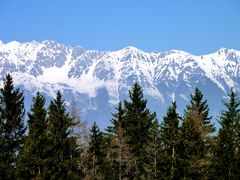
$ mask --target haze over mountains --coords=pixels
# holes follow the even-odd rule
[[[232,86],[238,93],[240,90],[240,51],[222,48],[217,51],[210,54],[198,56],[177,50],[173,50],[166,52],[152,52],[148,53],[133,47],[129,47],[116,51],[103,52],[95,50],[86,50],[80,47],[72,47],[46,40],[42,42],[31,41],[33,42],[20,43],[15,41],[5,44],[0,41],[0,73],[2,78],[7,73],[11,73],[14,79],[14,84],[24,89],[27,107],[30,106],[32,97],[37,90],[45,94],[48,100],[55,96],[58,89],[63,93],[68,105],[72,98],[77,99],[80,108],[82,112],[82,117],[90,122],[97,121],[100,126],[104,127],[108,124],[111,117],[111,113],[118,102],[128,96],[128,91],[135,82],[139,82],[143,87],[145,96],[148,100],[148,107],[159,114],[159,120],[161,120],[161,115],[165,114],[166,109],[172,100],[176,100],[179,107],[179,112],[183,111],[193,89],[197,86],[202,91],[210,106],[211,113],[215,115],[221,110],[222,106],[221,100]]]

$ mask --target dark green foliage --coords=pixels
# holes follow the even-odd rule
[[[161,145],[160,134],[159,125],[157,119],[154,120],[152,126],[149,130],[149,139],[145,145],[144,148],[144,168],[145,178],[148,179],[159,179],[163,178],[163,174],[160,170],[163,164],[162,163],[162,149]]]
[[[204,126],[208,134],[214,132],[215,128],[214,130],[213,124],[211,124],[211,122],[212,116],[209,116],[209,110],[207,102],[207,100],[203,100],[203,95],[201,91],[197,88],[196,88],[193,94],[191,94],[190,106],[189,104],[187,107],[187,111],[192,110],[197,111],[197,112],[202,118],[202,126]]]
[[[77,159],[79,156],[78,146],[76,142],[77,141],[76,137],[72,136],[72,130],[74,125],[73,120],[66,111],[64,101],[60,92],[57,92],[57,96],[50,104],[48,112],[48,125],[47,130],[48,142],[49,146],[47,147],[46,152],[48,156],[44,164],[44,178],[59,179],[76,179],[81,173],[78,167],[77,163]]]
[[[110,179],[129,179],[135,175],[136,167],[134,162],[134,158],[129,145],[126,140],[125,134],[123,128],[119,125],[116,130],[116,135],[114,135],[111,139],[110,145],[108,151],[107,157],[108,157],[110,163],[109,164],[110,166],[109,171],[112,178]]]
[[[27,179],[39,178],[43,178],[44,160],[46,159],[45,148],[47,145],[46,129],[47,127],[46,120],[47,112],[44,106],[45,106],[45,98],[38,92],[36,96],[33,99],[33,105],[32,105],[29,113],[28,114],[28,135],[25,140],[25,144],[24,148],[21,153],[17,166],[18,166],[18,178]]]
[[[101,158],[101,157],[103,153],[103,134],[98,127],[95,121],[91,129],[90,130],[90,144],[89,149],[91,153],[92,151],[94,155]]]
[[[135,174],[136,168],[134,163],[134,159],[129,145],[127,142],[126,134],[124,129],[123,128],[123,120],[125,111],[124,110],[122,106],[122,103],[120,102],[114,114],[112,114],[113,118],[111,122],[113,126],[109,126],[107,130],[110,134],[108,134],[110,141],[110,143],[107,150],[107,159],[109,163],[108,171],[109,171],[111,179],[130,179]]]
[[[24,100],[23,93],[14,88],[11,76],[7,75],[4,81],[4,86],[0,90],[0,179],[117,179],[240,179],[240,102],[236,93],[232,90],[228,95],[229,101],[224,103],[226,109],[220,113],[220,129],[215,138],[212,134],[214,129],[206,100],[203,100],[203,94],[196,88],[182,118],[178,115],[176,101],[171,104],[159,127],[156,115],[147,108],[147,102],[143,97],[142,87],[136,83],[129,92],[130,101],[124,100],[124,107],[120,102],[114,114],[106,133],[101,132],[95,122],[90,130],[90,136],[86,130],[86,124],[81,124],[78,112],[74,105],[70,116],[66,110],[65,103],[59,91],[56,97],[45,110],[45,98],[38,92],[33,99],[33,103],[28,114],[28,135],[24,136],[25,131],[24,124]]]
[[[86,172],[86,176],[91,179],[99,179],[103,178],[104,172],[103,174],[104,168],[103,170],[105,156],[106,156],[104,151],[105,147],[104,138],[103,134],[100,130],[95,122],[94,123],[91,129],[90,130],[90,141],[88,149],[88,171]]]
[[[133,87],[129,92],[130,102],[129,102],[125,100],[124,102],[125,116],[123,120],[123,127],[126,131],[126,133],[128,137],[129,143],[133,146],[133,150],[136,155],[139,155],[141,150],[148,139],[148,132],[152,125],[152,121],[154,120],[155,116],[155,114],[151,113],[146,107],[147,102],[143,97],[143,93],[141,88],[139,84],[135,83]]]
[[[176,179],[179,177],[178,173],[179,163],[179,147],[178,149],[180,135],[179,137],[179,123],[180,117],[176,110],[177,106],[176,105],[176,101],[171,104],[173,105],[168,108],[166,115],[163,117],[163,121],[161,125],[161,135],[160,133],[161,139],[163,152],[162,153],[162,157],[163,163],[161,168],[162,170],[162,174],[164,174],[164,177],[171,179]]]
[[[240,102],[236,94],[232,89],[230,94],[228,94],[229,100],[229,102],[224,102],[224,104],[226,108],[226,110],[222,111],[220,118],[220,123],[221,127],[219,130],[219,134],[218,134],[215,152],[213,160],[213,164],[215,165],[214,172],[214,178],[233,179],[239,179],[240,177],[240,171],[239,173],[240,165],[239,157],[240,151],[239,146],[240,148],[239,135],[239,126],[240,118],[239,120],[240,114]]]
[[[112,125],[107,127],[106,131],[110,133],[111,134],[116,134],[117,128],[119,125],[120,123],[122,127],[122,124],[123,120],[125,113],[125,112],[122,106],[122,102],[119,102],[118,107],[116,109],[117,112],[112,114],[113,118],[111,121],[111,123]]]
[[[135,83],[132,88],[129,92],[130,101],[124,101],[124,108],[125,114],[123,120],[123,128],[126,134],[127,139],[128,143],[131,147],[132,152],[136,161],[137,167],[137,171],[136,173],[139,179],[142,175],[144,171],[144,147],[150,138],[149,135],[149,129],[152,128],[154,122],[156,118],[156,114],[155,113],[151,113],[149,109],[148,110],[146,106],[147,104],[147,100],[143,99],[143,91],[140,85],[136,83]]]
[[[236,168],[234,169],[240,169],[240,112],[237,116],[236,120],[235,131],[236,129],[235,134],[235,141],[236,139],[235,144],[236,144],[235,151],[236,149],[235,153],[235,157],[237,161],[236,164]],[[239,172],[238,177],[240,177],[239,173],[240,174]]]
[[[210,161],[208,156],[210,152],[211,134],[214,130],[213,126],[210,121],[213,117],[209,117],[209,109],[206,100],[203,100],[203,94],[196,88],[194,93],[191,96],[190,105],[188,105],[184,116],[182,125],[180,128],[180,144],[179,148],[180,148],[179,152],[181,152],[180,156],[181,168],[180,173],[181,177],[188,178],[205,178],[208,176],[209,170]]]
[[[0,177],[4,179],[14,179],[16,174],[16,163],[19,153],[23,147],[24,135],[25,131],[24,122],[24,98],[23,93],[19,89],[15,89],[13,83],[12,78],[8,73],[4,79],[4,86],[0,90]]]
[[[204,141],[201,135],[201,130],[200,125],[199,125],[202,120],[202,118],[199,114],[194,111],[188,111],[184,118],[183,124],[180,128],[180,139],[179,150],[180,156],[179,154],[180,160],[180,176],[184,178],[203,178],[203,172],[205,164],[204,143]]]

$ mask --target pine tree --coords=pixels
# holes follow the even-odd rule
[[[119,104],[114,114],[112,114],[113,118],[111,121],[112,125],[113,126],[109,126],[107,130],[109,133],[108,135],[110,139],[110,144],[108,148],[107,155],[107,156],[109,160],[110,161],[109,166],[110,175],[111,179],[118,179],[118,180],[131,178],[134,174],[135,168],[133,156],[129,145],[127,142],[126,134],[122,126],[124,115],[124,110],[120,101]]]
[[[146,106],[147,104],[147,100],[143,99],[143,91],[141,87],[138,83],[135,83],[132,88],[129,92],[130,101],[124,101],[124,106],[125,114],[123,120],[123,128],[126,133],[127,140],[129,145],[131,146],[131,148],[133,155],[136,160],[137,172],[136,170],[137,178],[143,177],[144,175],[144,156],[145,156],[144,152],[144,147],[147,142],[149,139],[149,129],[152,128],[154,122],[156,118],[156,114],[155,113],[151,113],[149,109],[148,110]]]
[[[164,163],[163,165],[162,172],[166,178],[172,179],[176,179],[179,177],[178,172],[179,164],[178,166],[179,156],[178,150],[179,140],[179,123],[180,117],[176,110],[177,107],[176,102],[173,102],[171,106],[168,109],[166,114],[163,118],[163,121],[161,125],[161,134],[160,132],[161,141],[163,148],[162,158]]]
[[[237,116],[236,121],[235,130],[236,130],[235,134],[236,140],[235,142],[236,146],[235,151],[236,149],[235,153],[237,162],[236,163],[236,169],[240,169],[240,112]]]
[[[149,130],[149,139],[145,145],[144,147],[145,153],[144,166],[145,178],[148,179],[159,179],[163,178],[162,173],[160,170],[162,166],[162,150],[160,138],[160,134],[159,125],[157,119],[154,120],[153,125]]]
[[[240,170],[239,153],[240,155],[239,146],[238,136],[239,128],[239,124],[240,118],[239,120],[240,114],[240,102],[238,98],[236,93],[235,93],[232,88],[230,94],[228,94],[229,100],[229,102],[223,102],[225,106],[227,109],[222,111],[220,118],[220,124],[221,126],[218,133],[216,147],[214,156],[213,161],[214,167],[214,178],[233,179],[239,179],[240,177],[239,168]]]
[[[103,134],[98,127],[95,121],[91,129],[90,130],[90,142],[88,150],[88,169],[86,173],[87,179],[103,179],[104,176],[103,169],[104,160],[106,156],[104,150],[104,138]]]
[[[122,126],[123,119],[125,114],[125,112],[122,106],[122,102],[119,102],[118,107],[114,109],[116,109],[116,113],[114,113],[112,114],[113,118],[111,120],[111,124],[113,125],[108,126],[106,130],[108,132],[113,135],[114,134],[116,134],[117,130],[118,125],[119,127],[118,123],[121,123]]]
[[[193,94],[191,94],[190,106],[189,104],[187,107],[187,111],[192,110],[196,111],[202,118],[201,126],[202,126],[205,132],[205,135],[209,135],[207,134],[214,132],[215,129],[214,128],[213,124],[211,122],[212,116],[209,116],[209,108],[207,102],[207,100],[203,100],[203,95],[201,91],[197,88],[196,88]]]
[[[180,132],[181,148],[181,163],[182,168],[181,172],[181,176],[185,177],[196,178],[207,178],[209,172],[210,160],[211,155],[210,152],[212,138],[211,133],[214,132],[214,128],[210,121],[213,117],[209,117],[209,109],[207,104],[207,100],[203,100],[203,95],[197,87],[191,97],[190,105],[188,105],[184,116],[182,125],[180,129],[181,133]]]
[[[47,146],[46,128],[47,126],[46,121],[47,111],[44,106],[45,106],[45,98],[38,91],[36,95],[33,99],[33,105],[32,105],[29,113],[28,114],[28,135],[25,140],[25,144],[24,148],[21,153],[17,166],[18,172],[18,178],[26,179],[30,179],[43,178],[44,159],[46,158],[46,155],[44,151],[46,146]]]
[[[24,123],[24,98],[23,93],[18,89],[14,88],[12,77],[9,73],[3,80],[4,84],[3,88],[0,89],[0,177],[4,179],[14,179],[16,175],[16,163],[19,153],[23,147],[25,130]]]
[[[180,137],[179,150],[180,170],[179,170],[181,178],[191,178],[189,179],[195,178],[200,179],[204,177],[206,175],[201,171],[205,170],[205,166],[206,162],[205,163],[204,145],[205,147],[204,141],[201,135],[201,130],[200,125],[202,121],[202,117],[195,111],[193,110],[189,110],[184,116],[184,120],[181,127],[180,128]]]
[[[79,153],[78,149],[77,140],[72,134],[72,128],[75,124],[69,114],[66,112],[65,103],[60,92],[58,90],[56,99],[50,102],[48,113],[48,122],[47,133],[49,140],[49,146],[47,149],[48,158],[45,163],[44,174],[45,178],[58,179],[78,179],[81,174],[81,170],[78,168],[77,159],[79,157]]]

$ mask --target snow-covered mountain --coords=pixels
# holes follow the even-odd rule
[[[86,50],[79,47],[72,47],[46,40],[42,42],[31,41],[33,42],[20,43],[15,41],[5,44],[0,41],[0,74],[2,78],[7,73],[11,73],[17,86],[24,88],[27,105],[31,104],[31,99],[35,92],[39,91],[43,93],[49,98],[54,97],[57,90],[61,90],[68,103],[71,99],[76,98],[82,111],[82,116],[90,122],[96,121],[103,127],[108,123],[115,105],[122,99],[127,97],[128,91],[135,81],[139,82],[143,87],[145,96],[148,100],[149,106],[151,109],[156,111],[161,115],[165,113],[167,107],[173,99],[177,100],[180,110],[184,109],[185,105],[188,101],[191,93],[195,87],[199,87],[203,92],[208,101],[213,114],[217,114],[221,107],[221,100],[228,91],[232,87],[239,91],[240,81],[240,51],[221,48],[216,52],[211,54],[199,56],[194,55],[178,50],[172,50],[168,52],[145,52],[134,47],[129,47],[116,51],[103,52],[92,50]]]

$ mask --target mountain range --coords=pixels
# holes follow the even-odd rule
[[[223,106],[221,100],[225,98],[231,87],[240,92],[240,51],[232,49],[221,48],[216,52],[204,55],[195,55],[179,50],[173,50],[165,52],[146,52],[131,46],[115,51],[108,51],[86,50],[80,47],[73,47],[66,45],[60,44],[54,41],[47,40],[40,42],[33,41],[31,42],[21,43],[14,41],[5,44],[0,41],[0,70],[1,80],[7,73],[11,73],[13,77],[15,85],[23,89],[25,94],[26,108],[30,107],[32,98],[38,90],[46,96],[48,102],[53,98],[58,90],[62,92],[66,100],[66,104],[69,105],[72,99],[76,99],[83,119],[87,120],[91,124],[94,120],[103,128],[109,124],[112,112],[119,101],[128,98],[128,91],[135,82],[140,83],[143,88],[145,97],[148,101],[148,106],[152,111],[156,111],[160,121],[171,101],[176,100],[180,114],[182,113],[185,106],[189,101],[191,92],[197,87],[203,92],[204,98],[208,100],[211,114],[216,118]]]

